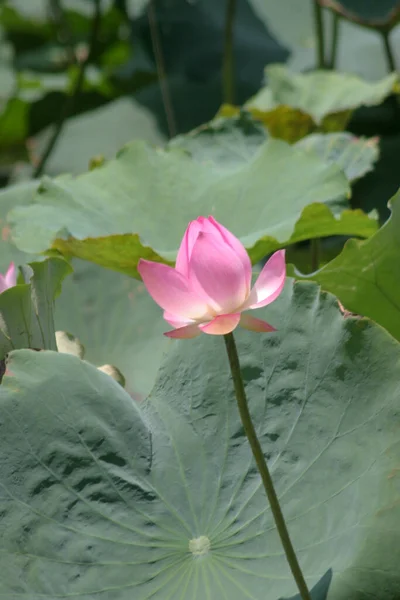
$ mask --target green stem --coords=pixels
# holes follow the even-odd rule
[[[331,51],[329,61],[329,66],[331,70],[335,68],[337,53],[339,34],[340,17],[336,12],[333,15],[332,37],[331,46]]]
[[[314,8],[314,18],[315,28],[317,40],[317,67],[322,70],[325,66],[325,58],[324,54],[325,40],[324,32],[323,15],[323,10],[318,1],[319,0],[313,0]]]
[[[320,261],[321,242],[320,238],[315,238],[310,240],[311,260],[311,272],[314,272],[318,270]]]
[[[244,387],[236,344],[233,334],[229,333],[224,336],[238,407],[242,423],[247,437],[262,480],[280,538],[291,570],[299,591],[302,600],[311,600],[311,596],[306,583],[290,538],[269,470],[249,412],[247,400]]]
[[[100,0],[95,0],[95,7],[89,42],[89,48],[87,58],[81,62],[74,89],[70,96],[68,96],[61,111],[58,121],[55,126],[55,129],[41,158],[33,173],[33,178],[37,178],[41,176],[62,132],[66,121],[71,114],[81,93],[85,78],[85,73],[87,65],[91,62],[95,50],[101,19]]]
[[[61,0],[49,0],[49,7],[52,15],[52,19],[54,22],[55,33],[61,44],[63,45],[68,56],[68,66],[73,65],[77,63],[72,33],[61,5]]]
[[[171,139],[176,136],[177,132],[175,116],[169,89],[164,61],[161,42],[159,32],[155,7],[154,0],[150,0],[148,6],[147,12],[152,45],[155,59],[159,83],[164,107],[167,123],[169,135]]]
[[[390,74],[397,71],[394,56],[390,42],[389,36],[390,32],[385,30],[382,34],[383,39],[386,58]],[[390,104],[392,108],[393,113],[397,116],[399,108],[399,103],[398,96],[392,94],[389,99]]]
[[[396,66],[394,57],[390,43],[389,36],[389,31],[386,31],[382,33],[382,34],[387,62],[389,69],[390,73],[396,72]]]
[[[223,81],[223,98],[225,103],[234,104],[234,98],[235,94],[234,85],[234,50],[233,46],[234,32],[234,26],[236,7],[236,0],[226,0],[225,30],[222,73]]]

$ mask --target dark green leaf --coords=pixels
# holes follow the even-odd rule
[[[174,114],[177,133],[184,133],[211,119],[215,115],[223,101],[222,70],[223,44],[225,25],[225,3],[208,0],[189,2],[185,0],[158,0],[154,4],[165,65]],[[233,44],[235,78],[235,102],[241,104],[259,89],[263,69],[266,64],[285,61],[289,54],[286,48],[275,40],[272,32],[260,19],[247,0],[237,0]],[[137,100],[156,114],[160,128],[164,133],[168,133],[162,96],[159,85],[156,83],[134,95]],[[155,62],[148,17],[145,13],[134,21],[132,34],[135,48],[139,43],[145,57]],[[134,55],[132,69],[137,61],[140,67],[144,57]]]
[[[298,278],[310,279],[319,283],[323,288],[335,294],[349,311],[369,317],[384,327],[395,337],[400,340],[400,192],[391,200],[392,215],[382,228],[366,242],[349,240],[340,255],[317,272],[311,275],[302,276],[299,272],[294,274]]]
[[[333,570],[329,569],[319,582],[317,582],[310,592],[311,596],[311,600],[326,600],[329,590],[330,585],[332,580],[332,571]],[[300,594],[296,594],[296,595],[289,599],[280,599],[283,600],[302,600]]]
[[[391,134],[382,136],[379,143],[380,153],[380,157],[373,171],[367,174],[366,177],[357,182],[353,188],[352,201],[353,206],[361,208],[366,212],[371,212],[374,208],[378,211],[381,223],[384,223],[390,215],[388,204],[388,199],[392,197],[397,192],[399,185],[399,180],[398,157],[400,154],[400,134]]]
[[[25,283],[12,287],[0,294],[0,360],[11,350],[19,348],[48,349],[56,350],[56,345],[53,312],[54,300],[61,290],[61,282],[72,270],[62,258],[51,258],[41,262],[35,262],[24,268]]]

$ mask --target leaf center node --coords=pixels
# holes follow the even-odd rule
[[[189,542],[189,549],[194,556],[202,556],[208,553],[210,549],[210,541],[208,537],[204,536],[199,536],[201,537],[191,539]]]

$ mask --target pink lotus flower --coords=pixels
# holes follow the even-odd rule
[[[284,287],[286,272],[284,250],[276,252],[268,261],[262,270],[253,288],[251,288],[252,267],[248,254],[240,241],[212,217],[199,217],[188,226],[179,249],[175,268],[163,264],[141,259],[138,265],[138,270],[148,291],[157,304],[164,309],[164,319],[176,329],[164,334],[172,338],[192,338],[202,333],[222,335],[232,332],[238,325],[252,331],[265,332],[276,331],[273,327],[264,321],[242,312],[251,309],[255,309],[268,305],[278,297]]]
[[[14,263],[12,262],[11,262],[7,271],[5,275],[4,275],[0,273],[0,293],[4,292],[7,289],[12,287],[16,285],[17,275]]]

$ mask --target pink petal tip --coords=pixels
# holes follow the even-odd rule
[[[174,339],[191,339],[196,337],[200,335],[201,333],[197,324],[193,324],[175,329],[164,333],[164,336]]]
[[[275,332],[276,330],[275,328],[265,321],[247,314],[242,314],[240,321],[240,327],[251,331],[258,332]]]

